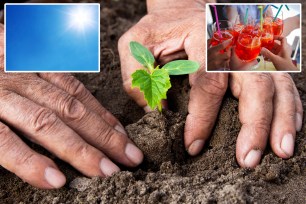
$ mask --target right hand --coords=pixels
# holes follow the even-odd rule
[[[298,68],[292,63],[291,56],[292,51],[291,47],[287,42],[286,38],[281,36],[276,38],[276,40],[280,41],[280,46],[276,43],[274,44],[278,47],[278,51],[274,53],[265,48],[262,48],[261,53],[263,56],[271,60],[275,67],[278,71],[298,71]]]
[[[46,189],[59,188],[65,184],[66,178],[53,161],[45,156],[34,151],[9,127],[19,130],[29,140],[40,145],[61,159],[67,162],[85,175],[91,177],[98,176],[105,177],[121,170],[110,159],[127,166],[134,167],[141,163],[143,159],[143,154],[132,142],[128,137],[119,121],[98,102],[84,86],[83,84],[72,76],[67,74],[26,74],[4,73],[3,52],[4,52],[3,25],[0,23],[0,156],[0,165],[14,173],[23,180],[36,187]]]
[[[208,59],[207,62],[208,63],[207,66],[208,70],[217,70],[221,68],[226,68],[229,66],[229,62],[231,54],[231,49],[229,49],[223,53],[221,53],[219,52],[225,49],[231,44],[232,40],[230,39],[227,40],[221,43],[220,44],[209,48],[207,54]],[[209,41],[208,44],[209,46]]]

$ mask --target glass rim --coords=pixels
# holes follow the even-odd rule
[[[250,46],[244,45],[240,42],[241,37],[246,36],[250,36],[253,41],[253,39],[255,37],[259,38],[259,42],[260,42],[258,46],[254,46],[256,47],[260,47],[261,45],[261,38],[263,37],[259,36],[261,37],[256,36],[253,36],[249,34],[243,33],[244,34],[240,34],[237,40],[237,44],[238,42],[241,46],[249,48],[252,48],[251,44],[253,43],[250,43]]]
[[[232,34],[227,30],[223,30],[219,32],[229,33],[228,34],[232,37],[227,39],[230,39],[232,40],[234,38]],[[215,32],[214,33],[212,37],[214,40],[219,41],[221,40],[216,38],[215,39],[215,34],[219,35],[218,34],[217,31]]]

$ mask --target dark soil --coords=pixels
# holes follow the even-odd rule
[[[261,163],[255,170],[246,170],[239,167],[235,159],[235,150],[236,138],[240,128],[238,116],[238,102],[227,92],[216,125],[210,140],[201,154],[194,158],[187,156],[182,142],[184,122],[186,115],[189,89],[187,77],[177,77],[172,79],[173,85],[168,97],[171,111],[166,111],[162,114],[153,112],[146,115],[123,91],[121,83],[120,67],[117,48],[117,41],[122,34],[145,14],[145,1],[135,0],[120,0],[116,1],[104,1],[101,5],[101,74],[79,74],[78,77],[101,103],[115,115],[125,126],[130,136],[143,150],[146,156],[144,163],[138,168],[121,172],[107,179],[96,178],[90,179],[84,177],[67,164],[54,158],[56,162],[65,173],[68,179],[67,185],[63,189],[49,191],[36,189],[25,183],[11,173],[0,168],[0,203],[159,203],[280,203],[306,203],[306,179],[305,175],[306,153],[306,126],[297,134],[296,141],[295,154],[293,158],[286,160],[279,159],[269,148],[265,152]],[[306,109],[306,71],[302,73],[293,75],[302,99],[304,109]],[[306,62],[306,43],[303,47],[303,70]],[[30,145],[35,149],[49,156],[49,154],[35,145]],[[306,24],[306,18],[303,22],[303,32]],[[306,42],[304,35],[302,40]]]

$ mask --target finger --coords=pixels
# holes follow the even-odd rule
[[[205,57],[206,53],[205,46],[205,35],[198,35],[202,33],[200,27],[199,30],[185,40],[185,50],[188,56],[188,59],[196,61],[200,63],[200,69],[194,74],[190,75],[189,79],[191,87],[189,104],[188,105],[188,114],[186,120],[184,138],[185,146],[190,155],[197,155],[201,150],[210,134],[216,120],[223,97],[227,88],[227,83],[228,76],[227,74],[205,73]]]
[[[293,156],[294,148],[294,144],[296,132],[296,106],[294,90],[294,85],[291,78],[289,74],[285,73],[281,73],[277,74],[271,74],[274,81],[275,87],[274,105],[273,120],[271,128],[271,135],[270,140],[271,146],[276,155],[282,158],[288,158]]]
[[[127,135],[115,130],[105,122],[105,120],[95,113],[89,110],[78,100],[67,93],[47,82],[39,78],[32,78],[28,83],[22,82],[27,84],[27,88],[19,88],[14,91],[26,97],[42,106],[46,107],[54,111],[61,119],[65,123],[74,130],[86,141],[93,146],[103,151],[106,155],[123,164],[129,166],[135,166],[141,163],[143,158],[143,155],[139,149],[128,139]],[[48,92],[48,95],[43,93]]]
[[[278,56],[274,54],[267,49],[263,47],[264,48],[262,48],[260,53],[265,57],[269,59],[273,62],[277,60]]]
[[[45,189],[60,188],[66,183],[66,179],[64,175],[58,169],[54,162],[48,158],[33,151],[6,126],[0,122],[0,165],[6,169],[14,173],[24,181],[36,187]]]
[[[130,53],[129,44],[131,41],[136,39],[137,41],[138,42],[144,45],[143,39],[138,37],[140,36],[134,36],[131,31],[129,31],[120,38],[118,42],[118,49],[120,58],[121,68],[121,73],[123,82],[123,86],[126,92],[139,106],[143,108],[147,106],[147,102],[145,101],[143,93],[141,93],[139,88],[132,88],[132,81],[131,74],[138,69],[142,68],[143,66],[134,59]]]
[[[158,64],[163,65],[164,65],[169,62],[172,61],[182,59],[187,59],[187,55],[185,51],[184,50],[182,51],[178,51],[174,53],[172,53],[168,55],[163,56],[158,59]]]
[[[208,63],[208,70],[212,70],[216,69],[229,67],[229,63],[230,59],[229,54],[225,52],[224,54],[221,54],[217,56],[210,57],[206,60],[210,61]]]
[[[295,85],[294,86],[295,103],[296,107],[296,131],[301,131],[303,123],[303,108],[300,96],[298,91]]]
[[[278,36],[274,39],[276,40],[283,41],[281,40],[286,39],[286,37],[282,36]]]
[[[232,42],[232,40],[230,39],[226,40],[225,41],[221,43],[216,46],[211,47],[210,49],[211,49],[215,52],[223,50],[227,48]]]
[[[231,79],[230,84],[233,95],[239,99],[239,118],[242,126],[237,138],[236,155],[239,166],[247,168],[253,168],[258,165],[261,159],[262,153],[266,146],[272,119],[273,107],[273,97],[274,91],[273,80],[269,74],[238,74],[231,74]]]
[[[116,130],[126,135],[126,131],[125,131],[123,126],[111,113],[104,108],[90,92],[91,91],[87,90],[83,84],[73,76],[69,74],[65,74],[45,73],[40,73],[39,76],[43,79],[49,82],[55,86],[63,90],[87,106],[85,107],[88,108],[93,112],[96,113],[102,117],[105,121],[106,122]]]
[[[90,176],[108,176],[112,173],[119,171],[119,168],[103,155],[100,151],[89,145],[72,130],[63,123],[53,112],[48,109],[38,105],[29,100],[14,93],[5,91],[1,92],[0,102],[1,112],[0,119],[13,126],[27,136],[32,141],[42,146],[54,154],[61,159],[69,163],[85,175]]]

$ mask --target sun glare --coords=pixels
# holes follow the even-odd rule
[[[70,18],[69,27],[72,28],[73,28],[79,31],[83,31],[87,28],[88,28],[92,26],[94,21],[93,17],[93,13],[92,9],[84,7],[79,6],[76,8],[72,9],[69,13]]]

